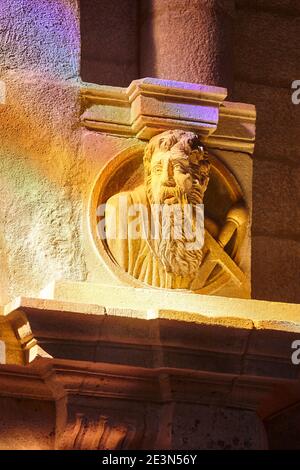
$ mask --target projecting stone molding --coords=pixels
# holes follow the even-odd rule
[[[239,103],[224,102],[228,91],[224,88],[208,86],[199,84],[149,78],[133,81],[128,88],[121,88],[87,84],[84,84],[81,90],[83,110],[81,117],[82,124],[89,129],[116,135],[131,137],[136,137],[143,140],[148,140],[155,135],[168,129],[178,128],[195,132],[206,138],[208,147],[242,151],[253,153],[254,147],[256,114],[254,105]]]
[[[185,294],[168,291],[165,301],[157,295],[151,296],[147,290],[67,283],[58,284],[47,291],[57,299],[19,299],[4,309],[1,322],[1,340],[5,342],[7,351],[7,364],[1,366],[1,400],[8,404],[4,415],[11,427],[16,417],[8,414],[15,397],[34,404],[39,415],[40,425],[34,428],[30,419],[24,418],[20,433],[8,426],[7,432],[17,449],[24,431],[31,429],[31,438],[27,440],[27,448],[86,449],[115,449],[148,448],[195,449],[204,448],[261,449],[269,446],[264,424],[272,416],[296,404],[299,391],[299,368],[291,363],[291,342],[300,338],[300,311],[298,305]],[[58,300],[63,294],[71,300],[73,291],[73,302]],[[213,420],[218,427],[210,427]],[[87,303],[87,297],[95,303]]]

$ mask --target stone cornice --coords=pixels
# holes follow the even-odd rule
[[[5,342],[8,330],[10,342],[7,346],[7,364],[0,366],[1,397],[55,403],[55,449],[73,449],[118,448],[124,440],[123,448],[146,446],[158,446],[161,413],[168,415],[168,405],[176,414],[176,407],[228,407],[266,417],[299,401],[300,381],[299,368],[291,363],[291,342],[300,338],[300,322],[294,305],[286,305],[286,310],[295,315],[295,322],[258,321],[258,314],[255,320],[228,316],[235,302],[238,316],[239,299],[200,296],[199,312],[181,312],[177,309],[147,309],[147,301],[141,303],[142,307],[112,306],[117,302],[115,294],[110,305],[105,302],[93,304],[46,299],[21,298],[2,309],[1,324],[1,340]],[[215,316],[204,316],[206,299],[211,299],[210,310],[215,305]],[[12,344],[16,350],[16,343],[23,354],[12,355],[9,349]],[[149,290],[153,306],[157,306],[153,289]],[[145,295],[146,289],[136,289],[134,293]],[[254,305],[258,311],[261,303],[257,301]],[[219,311],[222,300],[224,315]],[[241,304],[255,302],[244,299]],[[269,312],[275,304],[269,302]],[[156,416],[154,421],[147,411]]]
[[[199,374],[220,374],[230,377],[243,375],[245,380],[247,376],[260,380],[296,380],[300,373],[290,360],[292,342],[300,336],[299,323],[277,322],[257,322],[256,326],[251,320],[221,316],[213,318],[171,310],[157,310],[155,315],[146,310],[132,310],[118,307],[114,308],[83,304],[74,304],[55,300],[23,299],[16,308],[7,308],[5,315],[6,321],[11,325],[23,347],[28,351],[26,363],[34,363],[34,359],[69,361],[102,364],[118,364],[132,369],[141,368],[150,371],[161,369],[170,374],[197,376]],[[256,303],[258,309],[261,302]],[[252,300],[242,300],[247,303]]]
[[[223,103],[227,93],[227,89],[189,83],[146,78],[133,81],[127,89],[84,84],[81,89],[83,111],[81,117],[82,124],[88,129],[120,136],[133,137],[143,140],[149,140],[153,135],[171,128],[178,128],[195,131],[201,135],[208,147],[247,152],[252,153],[254,148],[255,126],[255,106],[238,103]]]

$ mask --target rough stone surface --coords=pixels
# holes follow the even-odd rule
[[[45,284],[45,279],[71,278],[84,279],[86,274],[85,263],[82,253],[81,216],[80,183],[82,179],[81,162],[77,155],[80,142],[80,134],[77,129],[78,93],[76,86],[49,81],[38,75],[13,71],[1,76],[7,86],[7,100],[1,111],[1,124],[0,128],[1,146],[0,170],[1,176],[0,191],[2,203],[0,215],[1,223],[4,233],[4,246],[2,250],[8,269],[7,277],[11,296],[37,293]]]
[[[80,4],[81,26],[81,76],[84,81],[117,86],[128,86],[132,80],[138,78],[138,62],[137,57],[138,53],[137,22],[137,4],[136,0],[85,0]]]
[[[282,323],[271,321],[260,322],[255,326],[249,321],[236,322],[231,318],[209,318],[199,315],[199,322],[195,323],[196,315],[188,321],[183,317],[151,320],[120,316],[120,309],[111,314],[92,305],[79,305],[39,299],[24,299],[16,308],[3,318],[2,324],[7,323],[21,331],[21,325],[28,325],[22,337],[22,343],[33,336],[44,352],[44,358],[33,362],[31,367],[22,365],[18,358],[1,368],[1,392],[5,410],[0,416],[7,432],[3,443],[11,442],[12,447],[40,448],[47,445],[53,446],[53,423],[56,414],[55,449],[134,449],[138,448],[163,449],[267,449],[267,440],[262,420],[267,421],[295,402],[299,394],[298,369],[290,362],[291,342],[300,335],[300,321]],[[24,401],[17,403],[22,408],[19,414],[17,406],[12,407],[5,396],[21,395],[32,399],[28,407]],[[250,300],[234,302],[252,304],[259,316],[262,304],[270,312],[270,303]],[[45,401],[56,400],[54,413],[54,404],[42,407],[38,403],[42,396]],[[23,429],[29,429],[27,441],[21,439]],[[292,314],[296,306],[284,304]],[[219,298],[207,297],[217,306]],[[38,443],[34,438],[40,432],[42,437]],[[44,420],[42,426],[38,426],[38,416]],[[295,436],[286,429],[286,435]]]
[[[235,47],[234,51],[235,59],[235,75],[239,80],[243,80],[280,87],[290,88],[292,81],[299,78],[300,68],[300,51],[298,45],[298,40],[300,28],[300,16],[280,16],[270,13],[258,11],[241,10],[237,12],[237,17],[235,23]]]
[[[292,163],[298,164],[300,157],[299,137],[300,115],[300,107],[293,104],[291,98],[291,89],[278,88],[245,82],[235,82],[235,99],[239,101],[244,101],[255,105],[257,109],[256,137],[255,154],[256,158],[263,159],[283,159]]]
[[[286,238],[279,238],[268,236],[253,236],[252,238],[253,242],[252,249],[252,269],[253,289],[255,293],[255,298],[260,299],[266,299],[280,302],[283,298],[285,302],[300,303],[299,277],[300,255],[300,242]]]
[[[222,325],[231,323],[240,328],[247,329],[253,326],[252,322],[258,323],[258,328],[261,321],[275,323],[279,322],[285,327],[290,323],[300,323],[300,310],[298,305],[283,303],[277,303],[263,302],[251,299],[238,299],[219,296],[205,295],[195,295],[190,292],[182,292],[170,289],[162,291],[158,289],[139,288],[87,282],[67,282],[54,282],[46,288],[41,295],[41,299],[48,299],[47,301],[34,299],[27,301],[23,299],[19,302],[14,302],[6,307],[6,314],[15,308],[36,307],[42,302],[45,308],[50,308],[54,298],[58,303],[55,309],[61,309],[60,302],[87,304],[93,299],[93,303],[99,306],[105,305],[107,314],[112,315],[122,309],[129,313],[131,310],[132,317],[151,320],[158,318],[166,320],[175,320],[199,323],[207,322],[207,316]]]
[[[1,94],[0,114],[1,160],[1,177],[0,192],[3,202],[0,213],[3,232],[0,242],[2,300],[5,295],[5,285],[10,283],[10,297],[20,294],[33,295],[51,281],[62,277],[73,280],[98,279],[98,260],[88,248],[88,254],[83,252],[84,241],[88,236],[82,224],[89,189],[95,180],[103,159],[109,159],[112,153],[127,147],[126,139],[109,138],[104,145],[105,136],[96,136],[101,153],[80,153],[79,108],[78,89],[73,78],[78,78],[80,49],[78,4],[73,0],[30,1],[2,0],[0,9],[1,41],[0,77],[6,88],[6,98]],[[289,253],[289,246],[298,235],[297,198],[299,153],[298,130],[300,123],[300,106],[292,106],[290,89],[264,85],[250,82],[255,81],[267,82],[275,69],[279,72],[275,75],[286,81],[288,70],[298,70],[296,57],[287,52],[282,43],[294,43],[298,23],[297,4],[281,0],[276,0],[269,9],[266,1],[249,2],[240,0],[237,4],[236,26],[241,35],[241,41],[235,41],[236,75],[243,74],[243,81],[236,81],[235,99],[256,104],[258,110],[255,176],[254,232],[258,237],[280,235],[288,241],[280,240],[281,258],[286,259],[296,272],[297,256]],[[209,83],[225,84],[232,79],[232,67],[228,51],[232,49],[231,36],[233,2],[197,1],[189,2],[145,1],[139,6],[141,32],[140,55],[141,75],[152,72],[162,77]],[[135,8],[126,1],[120,10],[115,3],[106,6],[112,23],[104,22],[104,16],[93,15],[99,23],[99,36],[103,42],[100,52],[107,54],[112,50],[117,54],[115,45],[124,39],[124,47],[119,50],[123,55],[125,48],[133,54],[135,30],[120,20],[130,8],[130,24],[134,24]],[[253,272],[259,277],[254,282],[253,296],[281,300],[295,299],[293,281],[284,284],[272,274],[262,260],[254,258]],[[93,56],[98,46],[92,49],[90,36],[81,40]],[[133,55],[125,58],[126,70],[133,73]],[[89,20],[84,16],[92,2],[85,2],[81,12],[83,21]],[[254,251],[258,256],[266,250],[259,242]],[[114,30],[110,41],[102,25]],[[103,2],[93,2],[95,9],[105,8]],[[109,27],[115,22],[123,27],[117,31]],[[265,43],[256,40],[267,31]],[[271,275],[273,294],[268,295]],[[65,78],[70,85],[58,81]],[[183,53],[189,44],[189,54]],[[119,59],[116,55],[113,59],[117,65]],[[271,264],[277,263],[277,253]],[[90,143],[95,133],[90,132]],[[255,37],[256,43],[247,43]],[[284,159],[290,166],[281,164]],[[114,70],[112,62],[108,69]],[[249,53],[243,54],[243,47]]]
[[[235,82],[234,99],[255,104],[257,109],[257,129],[254,159],[253,190],[253,234],[258,236],[252,237],[252,294],[254,298],[287,301],[299,301],[297,279],[300,268],[299,248],[296,241],[299,237],[299,173],[300,151],[299,141],[300,107],[293,104],[291,98],[292,94],[291,83],[300,77],[300,58],[297,44],[300,25],[300,5],[298,1],[284,0],[236,0],[235,41],[234,51],[235,59]]]
[[[267,449],[267,442],[265,432],[262,424],[254,412],[237,410],[211,406],[194,406],[186,404],[176,405],[172,431],[173,443],[173,449],[199,449],[222,450],[240,450],[263,449]],[[204,421],[206,426],[201,426]]]
[[[8,292],[8,270],[6,256],[4,238],[2,233],[0,236],[0,280],[1,278],[0,287],[0,305],[4,305],[5,304],[9,301]]]
[[[249,9],[257,11],[268,11],[276,14],[283,15],[295,16],[295,15],[300,13],[300,5],[298,0],[271,0],[273,1],[267,0],[236,0],[235,4],[237,9]]]
[[[52,77],[68,79],[79,76],[80,41],[79,28],[79,13],[77,0],[2,0],[0,7],[0,70],[20,69],[34,71],[43,71],[44,75]]]
[[[223,86],[230,88],[232,83],[232,64],[231,59],[232,23],[233,1],[221,2],[213,0],[142,0],[140,13],[141,33],[140,62],[140,75],[169,79]]]
[[[54,441],[55,427],[54,410],[55,406],[53,402],[33,400],[27,400],[20,398],[11,398],[1,397],[0,404],[1,415],[0,430],[0,450],[10,450],[14,449],[23,450],[48,450],[53,449]]]
[[[299,448],[300,420],[300,413],[299,404],[294,405],[296,406],[292,406],[278,414],[266,421],[266,428],[268,433],[269,441],[269,447],[271,450],[274,449],[286,450]],[[288,434],[289,439],[284,439],[282,438]]]
[[[47,283],[60,278],[85,281],[103,278],[108,284],[111,278],[101,269],[87,230],[87,203],[91,188],[103,163],[134,142],[130,139],[110,137],[79,129],[79,58],[80,52],[78,2],[74,0],[2,0],[0,8],[0,143],[0,223],[2,230],[0,241],[0,302],[6,301],[6,285],[10,286],[9,296],[37,294]],[[133,288],[126,296],[129,318],[116,319],[119,309],[98,309],[105,318],[101,330],[92,318],[82,324],[79,315],[70,328],[66,312],[52,311],[46,334],[62,337],[62,329],[57,328],[58,319],[69,332],[63,335],[60,354],[68,354],[73,366],[58,364],[53,378],[44,365],[49,359],[38,360],[35,367],[1,366],[0,449],[23,448],[48,449],[54,447],[55,416],[66,421],[70,441],[74,438],[77,448],[90,448],[95,439],[95,424],[99,426],[105,405],[111,411],[112,422],[106,423],[110,449],[116,447],[128,432],[142,433],[149,416],[154,424],[148,430],[147,443],[153,446],[157,435],[167,431],[171,448],[250,449],[266,447],[264,429],[255,412],[223,406],[230,392],[239,403],[247,398],[247,407],[254,408],[261,387],[237,380],[220,373],[227,364],[223,354],[218,354],[215,365],[198,388],[186,379],[169,381],[164,374],[155,379],[130,368],[131,380],[119,363],[115,346],[91,350],[91,342],[101,334],[102,342],[120,342],[119,354],[125,359],[124,342],[132,351],[133,360],[144,368],[149,362],[145,350],[137,347],[145,339],[155,357],[154,366],[161,367],[163,357],[156,344],[166,338],[171,344],[178,335],[153,328],[147,338],[144,327],[135,327],[132,321],[134,301],[137,309],[145,306],[145,300],[152,308],[155,295],[159,295],[169,308],[168,292],[143,292],[142,303]],[[300,245],[297,217],[299,144],[300,107],[292,106],[287,81],[294,64],[297,73],[297,48],[294,56],[285,50],[284,43],[296,44],[298,18],[290,19],[300,6],[286,0],[262,1],[238,0],[237,6],[253,11],[248,15],[242,12],[236,16],[238,34],[242,39],[236,41],[236,99],[256,104],[258,109],[258,128],[257,161],[254,177],[257,198],[261,197],[254,212],[255,234],[253,246],[253,289],[256,297],[300,303],[299,288]],[[229,86],[232,80],[232,1],[143,0],[140,20],[141,36],[139,58],[135,36],[135,2],[108,2],[104,0],[85,10],[94,17],[85,18],[83,4],[92,6],[92,2],[81,2],[84,37],[81,44],[86,48],[85,65],[97,73],[83,78],[104,83],[128,85],[140,61],[141,75],[147,75]],[[218,342],[233,349],[232,366],[237,371],[242,367],[235,351],[242,352],[247,368],[242,368],[243,376],[272,369],[277,373],[300,375],[289,363],[287,347],[294,333],[291,329],[282,348],[277,346],[278,331],[271,333],[272,323],[261,324],[259,333],[253,335],[251,323],[240,341],[222,328],[227,340]],[[211,348],[214,328],[210,325],[205,336],[185,334],[179,346],[182,359],[175,362],[190,369],[192,362],[199,366],[199,376],[212,365],[212,358],[200,361],[195,353],[187,354],[185,345]],[[286,443],[297,443],[297,415],[284,414],[267,422],[271,447],[279,448],[284,435]],[[83,385],[91,396],[86,402],[82,395],[73,406],[74,414],[79,413],[79,429],[75,431],[67,404],[55,409],[53,393],[84,391]],[[31,339],[30,325],[18,325],[18,318],[9,332],[1,325],[2,337],[10,339],[17,332]],[[268,313],[284,319],[286,305],[263,303]],[[167,404],[160,420],[154,411],[155,389]],[[87,301],[98,297],[102,303],[105,296],[94,291],[94,285],[84,284],[88,291]],[[108,395],[126,397],[125,405],[108,406]],[[92,20],[99,26],[99,39],[93,42],[88,30]],[[208,297],[206,306],[211,316],[216,316],[216,298]],[[266,337],[271,367],[259,366],[264,359]],[[141,411],[141,388],[145,399],[152,401],[144,415]],[[91,359],[91,364],[74,364],[76,355]],[[175,393],[191,403],[171,402],[170,395]],[[33,327],[41,328],[43,312],[37,312]],[[221,389],[222,406],[210,405]],[[115,300],[106,286],[105,294],[110,302],[122,302],[122,296]],[[81,295],[78,285],[73,285],[72,301]],[[228,315],[229,298],[219,300]],[[162,310],[157,315],[164,323],[170,320]],[[25,347],[22,343],[22,354],[14,349],[20,365]],[[177,357],[172,351],[165,357],[169,362]],[[246,357],[244,346],[247,337],[250,354]],[[206,395],[210,397],[205,406],[198,402]],[[277,349],[283,356],[283,361],[272,353]],[[50,390],[43,392],[43,378]],[[280,207],[278,214],[274,214],[274,203]],[[213,375],[214,380],[207,389],[207,382]],[[33,375],[41,364],[40,375]],[[173,312],[174,320],[178,320],[178,313]],[[157,314],[149,311],[149,319]],[[263,15],[254,9],[266,11]]]
[[[1,39],[0,78],[5,90],[5,96],[0,106],[0,136],[1,140],[0,179],[1,208],[0,217],[3,234],[0,242],[1,260],[1,285],[9,285],[8,297],[24,294],[29,295],[37,293],[45,284],[45,280],[65,277],[84,280],[86,276],[86,269],[82,251],[81,217],[82,207],[80,185],[84,178],[81,170],[80,149],[79,110],[79,72],[80,30],[78,5],[75,0],[63,2],[57,0],[45,1],[5,1],[0,4]]]
[[[287,164],[285,161],[281,162],[278,160],[254,160],[253,199],[253,210],[252,233],[260,235],[263,234],[273,234],[274,236],[291,237],[300,237],[300,209],[299,205],[300,197],[300,167]]]

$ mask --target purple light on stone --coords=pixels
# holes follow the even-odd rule
[[[12,17],[16,26],[14,35],[7,35],[2,43],[4,63],[4,68],[29,70],[33,72],[42,72],[58,78],[73,78],[79,75],[80,39],[80,28],[78,7],[76,0],[1,0],[0,15],[1,24],[6,25],[8,30]]]

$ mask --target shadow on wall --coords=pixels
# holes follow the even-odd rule
[[[82,0],[80,4],[81,26],[81,40],[82,44],[81,53],[81,77],[83,81],[114,86],[120,86],[124,87],[129,86],[132,80],[138,78],[138,42],[137,37],[138,33],[137,20],[137,0],[96,0]]]

